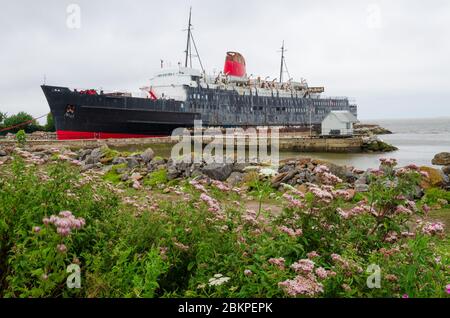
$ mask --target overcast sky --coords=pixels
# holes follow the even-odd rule
[[[278,77],[281,41],[285,40],[288,51],[286,55],[289,72],[294,79],[306,78],[311,86],[325,86],[327,96],[349,96],[357,100],[360,119],[430,117],[450,116],[450,0],[417,0],[293,1],[237,0],[215,1],[147,0],[137,1],[12,1],[0,0],[0,111],[11,113],[26,111],[36,116],[46,114],[49,109],[40,87],[46,77],[47,84],[84,88],[123,89],[137,91],[159,67],[161,59],[176,66],[178,61],[182,61],[186,34],[182,30],[186,28],[189,6],[193,7],[194,36],[204,64],[208,72],[221,71],[227,50],[240,51],[246,57],[248,74]],[[75,11],[66,12],[70,4],[77,4],[80,9],[80,24],[78,29]]]

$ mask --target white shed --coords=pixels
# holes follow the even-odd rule
[[[353,114],[348,111],[331,111],[325,118],[322,122],[322,135],[328,136],[329,135],[353,135],[353,124],[358,122],[357,118]]]

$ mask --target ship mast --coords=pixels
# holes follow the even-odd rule
[[[186,47],[185,54],[185,66],[187,69],[188,65],[188,60],[190,68],[192,68],[192,47],[191,45],[193,44],[196,53],[195,57],[197,57],[201,68],[203,73],[205,73],[205,71],[198,51],[194,37],[192,31],[191,16],[192,18],[192,7],[190,8],[189,19],[188,27],[187,31],[188,31]]]
[[[281,62],[280,71],[280,75],[279,79],[280,83],[283,83],[283,75],[284,59],[285,59],[284,54],[285,50],[284,43],[284,39],[283,41],[281,51]]]
[[[188,60],[190,57],[190,66],[192,69],[192,63],[191,44],[191,25],[192,27],[191,20],[192,8],[191,6],[190,10],[188,27],[187,32],[188,30],[186,49],[185,54],[186,52],[185,61],[185,66],[187,69],[188,65]]]

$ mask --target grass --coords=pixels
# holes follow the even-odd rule
[[[447,235],[449,235],[450,233],[450,208],[443,208],[445,209],[435,210],[430,212],[430,216],[433,220],[434,219],[444,222],[443,223],[447,226],[445,227]]]

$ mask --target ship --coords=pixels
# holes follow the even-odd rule
[[[176,128],[192,128],[197,121],[201,121],[204,127],[240,128],[257,127],[283,127],[304,128],[319,125],[329,112],[337,110],[347,110],[357,117],[357,105],[346,97],[323,97],[324,87],[310,87],[306,80],[295,81],[291,78],[287,68],[284,41],[281,50],[280,78],[274,79],[248,76],[246,69],[246,61],[242,53],[230,51],[226,53],[224,68],[219,74],[208,75],[205,71],[193,37],[190,11],[188,26],[184,65],[179,62],[177,67],[165,67],[161,60],[161,69],[136,93],[121,91],[106,92],[101,89],[72,89],[67,87],[46,85],[41,86],[49,105],[55,124],[58,140],[83,139],[142,138],[170,136]],[[193,68],[193,56],[198,58],[200,68]],[[289,80],[282,80],[287,73]]]

